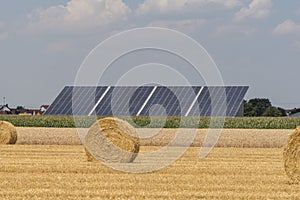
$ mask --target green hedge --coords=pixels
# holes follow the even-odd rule
[[[95,119],[94,117],[76,117],[76,126],[75,124],[73,116],[23,116],[5,115],[0,116],[0,120],[8,121],[18,127],[45,127],[68,128],[81,127],[90,127],[94,123]],[[192,128],[196,127],[201,128],[210,128],[211,118],[209,117],[169,117],[165,118],[161,117],[119,117],[127,121],[136,127],[153,128],[162,128],[160,127],[169,128]],[[293,118],[283,117],[279,118],[265,117],[239,117],[237,118],[225,118],[224,128],[258,129],[293,129],[300,125],[300,118]],[[221,118],[213,118],[215,123],[214,124],[223,122]]]

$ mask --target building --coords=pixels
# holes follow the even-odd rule
[[[49,107],[49,105],[43,105],[40,107],[40,111],[43,113],[47,111]]]
[[[292,117],[300,117],[300,108],[293,108],[295,109],[286,110],[287,116]]]
[[[4,105],[0,105],[0,114],[4,115],[8,114],[12,114],[12,110],[13,109],[9,108],[8,104]]]
[[[287,116],[292,117],[299,117],[300,115],[300,108],[296,108],[292,109],[286,110]]]
[[[6,105],[0,105],[0,115],[11,115],[9,114],[16,115],[41,115],[45,113],[49,106],[50,105],[43,105],[38,109],[26,109],[22,106],[18,106],[17,108],[10,108],[7,103]]]

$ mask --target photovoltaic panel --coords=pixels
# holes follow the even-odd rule
[[[236,116],[248,89],[248,87],[236,86],[228,86],[226,87],[204,87],[203,91],[201,95],[198,99],[198,104],[195,105],[192,110],[190,114],[192,116],[198,116],[195,114],[198,108],[200,111],[200,116]],[[217,108],[224,108],[224,107],[222,99],[225,100],[226,106],[225,104],[226,110],[226,111]],[[214,106],[212,104],[212,96],[214,96],[216,100]],[[214,113],[211,107],[215,108]],[[225,97],[224,95],[223,93],[225,93]]]
[[[115,87],[111,87],[111,88],[106,95],[102,102],[97,106],[96,110],[95,110],[97,115],[101,115],[105,116],[110,115],[119,115],[121,112],[126,103],[127,96],[127,92],[133,91],[132,90],[132,88],[126,88],[126,90],[123,88]],[[113,95],[113,99],[112,97]]]
[[[90,87],[74,87],[72,92],[73,96],[72,97],[72,101],[68,107],[69,109],[64,112],[67,113],[74,113],[76,116],[79,112],[80,113],[84,114],[85,113],[81,111],[83,106],[81,105],[86,105],[83,107],[89,107],[89,106],[86,100],[89,96],[91,89]],[[81,98],[78,98],[79,97]]]
[[[207,87],[204,87],[201,94],[197,100],[197,102],[192,108],[190,114],[189,112],[189,116],[196,116],[198,112],[200,116],[208,116],[204,114],[207,112],[209,113],[211,112],[210,109],[211,109],[210,105],[211,103],[210,98],[209,91]],[[202,108],[207,108],[205,109],[200,109]]]
[[[200,89],[202,87],[194,87],[190,88],[186,87],[158,87],[158,88],[153,95],[149,102],[145,107],[141,113],[141,115],[145,115],[147,116],[151,114],[151,115],[158,116],[164,115],[173,116],[180,116],[184,115],[187,111],[193,100],[196,96],[196,94]],[[151,108],[152,107],[156,105],[159,105],[151,112],[153,113],[149,113]]]
[[[66,86],[61,92],[47,110],[45,115],[84,115],[95,114],[105,116],[134,116],[138,115],[145,116],[151,115],[156,116],[165,116],[163,115],[173,116],[236,116],[239,110],[245,95],[249,87],[240,86],[208,87],[195,86],[191,87],[171,86],[172,87],[156,86],[127,87],[119,86],[115,87],[105,86],[91,87],[87,86],[81,87],[78,86],[74,87]]]
[[[101,96],[105,91],[108,88],[106,87],[74,87],[73,90],[73,111],[74,115],[88,115],[92,110],[94,106],[97,102]]]
[[[57,97],[54,101],[49,107],[45,113],[46,114],[54,115],[58,115],[62,114],[67,115],[67,114],[63,112],[66,109],[68,102],[72,102],[72,91],[73,87],[66,86],[62,91]]]
[[[112,91],[114,88],[113,86],[107,93],[105,97],[96,108],[95,111],[96,114],[99,115],[107,116],[112,115],[111,109],[110,107],[111,97],[110,99]]]
[[[177,97],[175,95],[169,88],[165,87],[158,87],[154,94],[152,96],[148,103],[142,111],[140,115],[144,115],[148,116],[150,115],[157,116],[168,115],[166,116],[173,115],[180,116],[181,114],[180,104]],[[148,113],[150,112],[150,108],[154,106],[157,108],[153,110],[152,113]]]
[[[98,115],[109,116],[113,115],[126,116],[131,115],[135,116],[142,105],[143,104],[153,88],[154,87],[112,87],[111,89],[106,95],[103,101],[97,106],[96,110],[96,114]]]
[[[226,91],[224,87],[209,87],[210,96],[211,106],[210,104],[211,109],[211,113],[208,115],[205,116],[226,116],[227,109],[226,104],[227,100]]]
[[[129,103],[130,107],[129,109],[130,113],[132,116],[136,116],[146,100],[149,96],[154,87],[149,87],[141,86],[143,87],[138,87],[134,93]]]
[[[239,110],[243,102],[243,100],[248,90],[248,87],[234,87],[235,89],[234,93],[227,95],[231,97],[231,101],[230,99],[229,104],[227,104],[230,109],[228,115],[229,116],[235,116]]]
[[[186,87],[167,87],[171,90],[174,95],[178,100],[180,104],[181,114],[181,116],[184,116],[188,111],[191,105],[195,99],[197,95],[198,92],[200,91],[201,87],[190,87],[192,88]],[[172,105],[172,103],[170,107],[171,113],[174,113],[177,108],[176,109],[176,105]]]

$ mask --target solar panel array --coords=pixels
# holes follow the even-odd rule
[[[67,86],[60,93],[45,113],[47,115],[89,115],[112,116],[200,116],[236,116],[241,106],[245,95],[249,88],[246,86],[222,86],[218,87],[196,86],[191,87],[175,86],[170,87],[158,86],[125,87],[125,86],[97,86],[92,87],[86,86]]]

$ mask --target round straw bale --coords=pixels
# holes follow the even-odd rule
[[[98,160],[89,152],[89,151],[85,146],[86,157],[87,155],[87,161],[89,162],[93,162]]]
[[[15,127],[10,123],[5,121],[0,121],[0,144],[15,144],[17,140],[17,131]]]
[[[300,127],[297,127],[295,131],[291,134],[285,146],[283,156],[284,154],[284,165],[287,176],[291,179],[293,183],[300,183]]]
[[[104,162],[113,163],[128,163],[133,162],[139,152],[140,142],[136,132],[135,128],[131,126],[128,122],[112,117],[108,117],[99,120],[92,125],[87,134],[85,138],[85,149],[88,157],[88,161],[92,161],[96,159]]]

